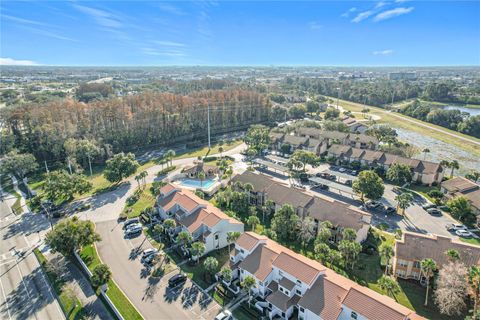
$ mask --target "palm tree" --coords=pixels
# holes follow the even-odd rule
[[[357,236],[356,231],[351,228],[346,228],[342,230],[342,239],[345,240],[351,241],[355,241]]]
[[[136,175],[134,178],[137,182],[139,189],[140,187],[140,180],[142,179],[140,175],[140,174]]]
[[[247,194],[248,198],[248,203],[250,203],[251,191],[253,191],[254,188],[252,184],[250,183],[245,183],[243,186],[243,188]]]
[[[197,263],[198,263],[200,256],[204,253],[206,249],[205,244],[199,241],[195,242],[194,242],[191,247],[191,252],[192,256],[194,256]]]
[[[451,262],[453,262],[457,261],[460,257],[458,250],[453,249],[449,249],[444,253],[447,255],[447,259]]]
[[[223,158],[222,152],[223,154],[224,149],[221,145],[218,149],[218,150],[220,153],[220,157]]]
[[[450,166],[451,170],[450,178],[452,178],[454,173],[454,170],[459,169],[460,165],[459,167],[459,162],[456,160],[452,160],[454,161],[450,162]]]
[[[437,265],[435,261],[430,258],[426,258],[428,259],[423,259],[421,262],[421,270],[424,275],[426,279],[426,293],[424,305],[427,306],[428,302],[428,298],[430,282],[430,278],[434,275],[435,270],[437,269]]]
[[[228,267],[226,266],[222,268],[220,272],[221,275],[223,280],[229,284],[232,279],[232,270]]]
[[[322,264],[326,264],[328,262],[330,265],[330,260],[331,250],[329,246],[325,243],[317,243],[314,247],[315,256],[317,260],[319,260]]]
[[[167,160],[167,164],[169,160],[171,166],[172,164],[173,166],[173,158],[174,158],[176,154],[174,150],[171,149],[166,152],[165,157]]]
[[[218,267],[218,260],[214,257],[207,257],[205,260],[203,265],[206,272],[209,276],[210,276],[214,275],[217,271]]]
[[[198,175],[198,177],[201,183],[201,187],[203,187],[203,181],[205,180],[206,176],[205,172],[201,171]]]
[[[424,161],[426,158],[427,153],[430,153],[431,152],[430,149],[426,148],[422,151],[424,154]]]
[[[397,202],[397,211],[399,207],[400,208],[402,209],[402,215],[406,214],[405,213],[405,210],[413,204],[413,201],[414,199],[412,194],[407,192],[405,192],[396,196],[395,199]]]
[[[176,223],[174,219],[168,218],[170,219],[166,219],[163,223],[164,227],[167,229],[172,229],[176,227]]]
[[[157,238],[157,240],[161,238],[161,236],[165,229],[163,225],[159,224],[156,224],[153,229],[154,233]]]
[[[148,172],[146,171],[142,171],[139,175],[143,181],[144,187],[146,184],[146,179],[144,179],[148,176]]]
[[[231,167],[228,167],[228,168],[225,173],[226,173],[229,178],[229,185],[231,182],[231,177],[233,173],[233,171]]]
[[[232,231],[231,232],[227,232],[227,242],[229,246],[229,251],[231,251],[231,247],[230,249],[232,243],[236,242],[239,237],[240,237],[241,233],[240,232],[236,232]]]
[[[393,247],[389,244],[387,243],[383,243],[379,248],[379,254],[381,258],[382,263],[385,265],[385,275],[387,275],[388,267],[389,267],[391,258],[394,256],[394,251]]]
[[[248,301],[250,306],[251,298],[251,291],[257,284],[256,285],[256,280],[251,276],[246,276],[242,282],[241,283],[241,287],[248,293],[249,299]]]
[[[393,297],[396,301],[396,297],[395,295],[399,293],[401,291],[398,282],[393,278],[389,276],[383,275],[382,276],[378,281],[377,283],[382,290],[386,291],[388,295]]]
[[[247,221],[247,225],[251,226],[251,230],[254,231],[255,231],[255,229],[256,225],[260,223],[260,221],[258,217],[254,215],[252,215],[248,217]]]
[[[479,310],[480,296],[480,266],[472,266],[469,270],[468,279],[469,287],[469,291],[470,295],[474,301],[474,304],[473,315],[476,315]]]
[[[189,232],[185,231],[181,231],[177,236],[177,241],[178,241],[183,245],[181,246],[186,247],[188,243],[189,243],[193,240],[192,236]]]

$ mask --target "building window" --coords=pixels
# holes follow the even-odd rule
[[[243,268],[242,270],[241,268],[240,271],[243,275],[244,271]]]
[[[301,285],[302,282],[300,280],[296,280],[296,283],[299,285]]]
[[[351,313],[351,319],[357,319],[358,317],[357,313],[353,311]]]
[[[281,287],[279,288],[282,293],[284,292],[283,287]]]
[[[283,277],[283,273],[280,269],[279,271],[279,275],[282,277]]]
[[[301,313],[304,313],[305,309],[302,307],[299,308],[299,309]]]
[[[414,268],[421,268],[421,262],[419,261],[415,261],[413,265]]]
[[[261,281],[259,281],[259,286],[263,286],[263,282]]]
[[[240,251],[243,255],[244,251],[243,248],[242,250],[241,248]]]
[[[218,240],[219,237],[217,233],[215,236],[215,240]]]
[[[286,290],[283,292],[287,295],[289,295],[290,292],[287,290]]]
[[[407,261],[400,259],[399,258],[398,263],[399,265],[403,267],[407,267],[408,265]]]
[[[299,295],[301,295],[301,291],[297,289],[296,288],[296,293]]]
[[[282,317],[285,318],[285,312],[282,312]]]

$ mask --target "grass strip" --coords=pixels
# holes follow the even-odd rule
[[[123,292],[112,279],[108,283],[108,289],[106,293],[107,295],[120,313],[125,319],[131,320],[142,320],[143,318],[137,310]],[[80,256],[87,266],[91,272],[98,265],[102,263],[100,258],[94,245],[90,245],[83,248],[81,252],[80,251]]]
[[[66,284],[54,271],[46,258],[40,251],[37,247],[33,251],[55,292],[62,309],[67,319],[81,319],[84,313],[83,307],[80,301],[77,297],[73,297],[63,288]]]

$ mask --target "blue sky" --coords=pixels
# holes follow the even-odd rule
[[[252,1],[238,2],[228,1],[206,2],[104,1],[1,1],[1,33],[0,64],[76,65],[80,66],[93,65],[131,66],[140,65],[363,65],[369,66],[396,65],[480,65],[480,1],[352,1],[266,2]]]

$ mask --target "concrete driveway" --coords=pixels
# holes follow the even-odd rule
[[[145,319],[212,319],[220,312],[221,307],[189,280],[182,286],[172,289],[168,288],[168,279],[179,271],[177,269],[161,278],[153,278],[148,276],[144,267],[140,261],[140,255],[143,250],[152,246],[143,234],[137,238],[125,239],[122,225],[114,221],[97,222],[97,232],[102,236],[102,241],[97,244],[99,254],[104,263],[110,266],[115,281],[141,313]]]

